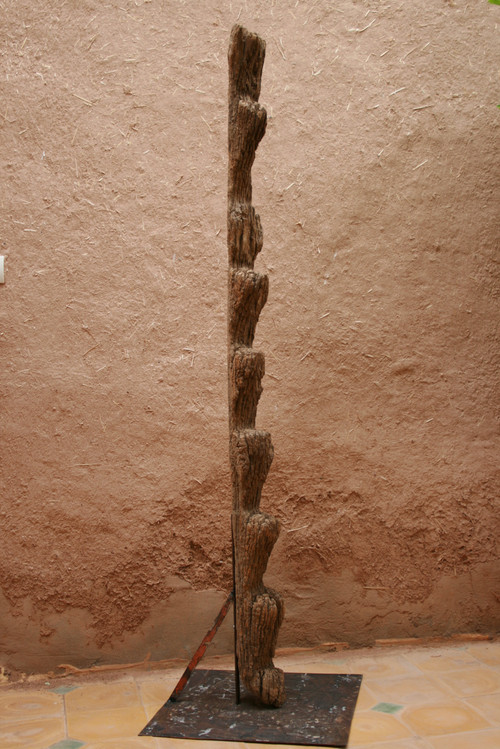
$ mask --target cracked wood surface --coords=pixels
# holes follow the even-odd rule
[[[254,261],[263,244],[262,228],[259,216],[252,207],[251,171],[256,149],[266,130],[266,110],[258,103],[266,42],[239,26],[235,26],[231,33],[229,49],[229,114],[228,237],[229,270],[228,293],[228,364],[230,459],[233,491],[232,526],[234,543],[236,634],[236,651],[241,679],[247,688],[264,704],[277,707],[285,701],[284,674],[272,664],[279,628],[283,619],[283,602],[280,595],[264,585],[263,578],[271,552],[279,534],[279,525],[276,519],[260,511],[261,491],[273,459],[273,447],[269,433],[255,429],[257,406],[262,390],[261,381],[264,374],[264,355],[252,349],[256,325],[268,294],[268,277],[253,270]]]

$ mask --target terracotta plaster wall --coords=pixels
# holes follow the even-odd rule
[[[256,347],[266,353],[266,375],[257,424],[272,433],[276,455],[261,506],[282,520],[282,531],[266,579],[285,594],[287,614],[278,645],[306,645],[333,640],[365,645],[378,638],[496,630],[499,620],[498,246],[499,9],[483,0],[380,2],[373,0],[267,0],[186,2],[182,0],[5,0],[2,4],[0,158],[2,163],[1,252],[5,257],[5,284],[0,286],[1,448],[0,662],[12,668],[38,670],[73,664],[187,656],[210,625],[231,583],[226,398],[226,52],[230,28],[236,20],[268,40],[261,100],[268,110],[268,129],[254,164],[254,204],[261,215],[265,239],[258,267],[270,276],[270,297],[257,331]],[[214,648],[229,651],[232,627],[226,624]]]

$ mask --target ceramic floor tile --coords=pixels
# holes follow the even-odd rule
[[[246,749],[256,749],[256,747],[261,747],[265,749],[304,749],[304,745],[282,744],[257,744],[249,742],[245,742],[244,744],[240,745]],[[221,749],[231,749],[228,743],[221,743]]]
[[[301,662],[296,662],[292,664],[275,664],[286,671],[294,673],[309,673],[346,674],[355,673],[352,669],[349,664],[336,662],[334,663],[326,662],[319,660],[308,660]]]
[[[184,739],[162,739],[163,742],[169,741],[167,749],[200,749],[200,744],[202,744],[202,749],[244,749],[247,747],[255,749],[256,745],[254,744],[244,744],[240,742],[205,741],[201,741]],[[269,749],[275,745],[266,745],[266,749]],[[160,747],[164,747],[161,743]]]
[[[164,670],[157,670],[146,673],[141,673],[137,675],[132,674],[134,680],[138,685],[152,681],[156,681],[164,679],[172,680],[178,682],[184,671],[184,670],[179,673],[176,670],[166,669]],[[199,668],[205,668],[203,661],[199,664]]]
[[[177,680],[173,679],[159,679],[145,682],[141,682],[138,686],[140,695],[143,705],[152,707],[156,706],[157,710],[167,701],[176,685]]]
[[[432,749],[499,749],[500,745],[500,729],[494,729],[485,731],[468,733],[437,737],[432,737],[429,742]]]
[[[105,709],[89,711],[79,710],[67,714],[68,735],[75,739],[89,742],[106,739],[135,738],[147,723],[146,713],[142,707],[131,706],[126,708]]]
[[[405,725],[395,716],[370,710],[355,712],[351,726],[350,739],[350,745],[374,742],[377,741],[386,741],[410,737],[411,733]]]
[[[348,749],[432,749],[431,745],[429,744],[427,740],[420,737],[414,737],[400,740],[378,742],[366,744],[353,744],[350,740],[348,744]]]
[[[355,709],[360,711],[367,710],[371,708],[376,705],[379,700],[375,697],[371,690],[362,682],[357,701]]]
[[[72,691],[73,691],[78,688],[77,686],[73,685],[63,685],[65,686],[60,686],[50,690],[48,690],[56,694],[63,695],[67,694]]]
[[[318,653],[313,654],[309,653],[290,657],[283,657],[275,656],[274,661],[279,667],[289,671],[304,672],[304,664],[317,663],[324,664],[336,668],[346,669],[349,660],[344,654],[327,654],[324,656]]]
[[[103,684],[96,683],[83,686],[69,693],[65,697],[66,710],[69,713],[83,710],[88,711],[103,709],[109,710],[110,709],[130,707],[140,707],[140,702],[139,693],[136,683],[132,679],[128,681]]]
[[[440,674],[440,679],[459,696],[466,697],[500,692],[500,673],[486,666],[470,666],[469,668],[450,672],[444,674]]]
[[[402,710],[404,706],[399,704],[392,703],[386,702],[380,702],[371,708],[375,711],[389,714],[396,714]]]
[[[416,649],[405,652],[405,658],[423,671],[438,672],[443,672],[462,669],[470,664],[478,665],[476,661],[467,648],[453,648],[449,647],[445,648]]]
[[[500,725],[500,691],[499,693],[487,695],[482,695],[474,697],[470,697],[466,699],[467,704],[471,705],[475,710],[481,714],[494,725]]]
[[[5,722],[22,721],[24,722],[39,718],[41,719],[63,715],[63,701],[61,696],[50,692],[46,692],[31,690],[23,692],[15,690],[0,694],[0,724]]]
[[[81,742],[76,740],[70,739],[64,739],[57,742],[49,747],[49,749],[81,749],[81,747],[85,746],[85,742]]]
[[[435,681],[432,675],[426,675],[420,672],[420,674],[389,679],[369,679],[369,689],[381,700],[399,703],[406,705],[439,701],[444,701],[455,696],[447,687],[442,685]]]
[[[168,745],[167,740],[163,740],[165,744],[159,744],[160,740],[149,737],[132,737],[134,738],[114,739],[89,743],[85,744],[84,749],[157,749],[162,746],[167,749]]]
[[[265,747],[265,749],[284,749],[286,746],[286,749],[304,749],[304,746],[296,745],[270,744],[257,744],[249,742],[243,742],[236,745],[242,749],[255,749],[259,746],[261,747]],[[227,742],[213,742],[220,744],[220,749],[230,749],[230,744]]]
[[[161,706],[158,705],[153,703],[144,703],[144,705],[143,706],[146,714],[147,722],[149,722],[156,714],[160,708]]]
[[[370,679],[380,678],[384,678],[407,675],[416,675],[419,673],[417,668],[406,660],[402,655],[381,656],[377,655],[354,658],[351,662],[351,673],[357,673],[362,674],[368,681],[368,687]]]
[[[471,644],[468,648],[469,653],[480,661],[494,667],[500,667],[500,641],[496,642]]]
[[[402,718],[406,724],[410,726],[415,734],[422,736],[428,736],[477,730],[490,727],[492,725],[472,708],[458,700],[454,702],[436,703],[423,706],[410,707],[405,710]]]
[[[46,749],[58,741],[64,739],[65,735],[64,717],[54,718],[40,718],[22,722],[4,723],[0,729],[1,745],[2,749]]]
[[[157,680],[165,677],[166,678],[178,681],[184,672],[186,667],[181,668],[157,669],[145,672],[131,673],[131,677],[139,684],[145,682]],[[202,668],[211,668],[203,660],[198,667]],[[233,663],[229,668],[235,667]]]

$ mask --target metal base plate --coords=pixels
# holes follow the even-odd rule
[[[285,683],[287,698],[285,704],[278,709],[264,707],[243,689],[240,704],[235,704],[235,688],[233,671],[199,670],[194,672],[188,684],[176,702],[167,701],[139,735],[147,736],[246,742],[345,747],[348,741],[350,728],[362,679],[362,675],[316,674],[285,673]]]

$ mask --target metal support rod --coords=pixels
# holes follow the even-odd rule
[[[235,556],[235,545],[233,520],[231,524],[232,538],[232,561],[233,583],[233,619],[234,641],[234,661],[235,665],[234,669],[235,681],[235,700],[236,704],[240,704],[240,680],[239,665],[237,649],[237,626],[236,603]]]
[[[212,627],[207,633],[192,658],[172,693],[169,699],[170,702],[175,702],[183,690],[197,665],[205,653],[207,648],[223,621],[228,612],[230,606],[234,599],[234,592],[231,591],[221,609]]]

